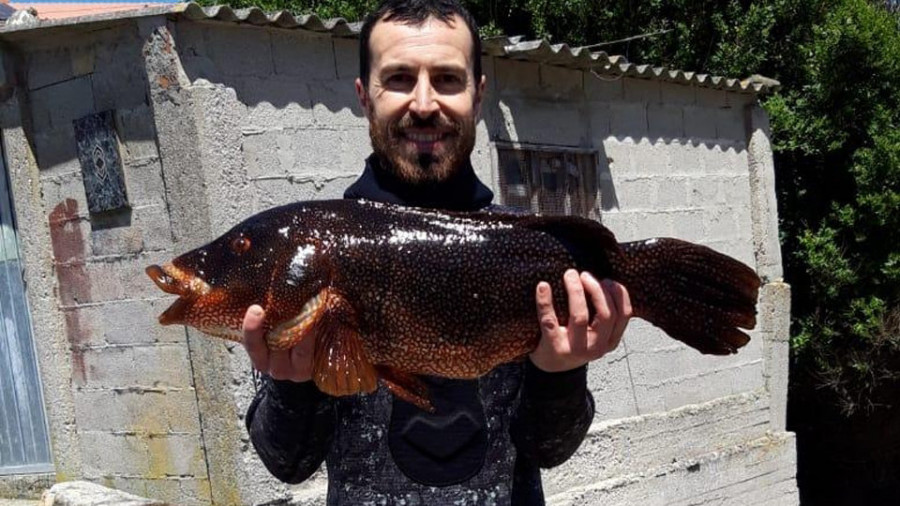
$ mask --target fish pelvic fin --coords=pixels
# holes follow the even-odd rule
[[[376,367],[383,385],[395,396],[428,412],[432,413],[436,411],[429,399],[428,390],[427,386],[416,376],[388,366],[381,365]]]
[[[319,390],[331,396],[343,396],[361,393],[371,393],[377,389],[377,372],[367,358],[355,320],[348,304],[339,295],[329,294],[328,306],[315,332],[316,342],[313,360],[312,378]]]
[[[738,329],[753,329],[756,324],[756,306],[761,279],[751,268],[732,258],[704,246],[669,238],[659,238],[621,244],[622,255],[612,258],[612,277],[627,287],[635,315],[659,327],[672,337],[706,354],[723,355],[734,353],[749,342],[749,335]]]

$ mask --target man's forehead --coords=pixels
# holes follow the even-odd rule
[[[378,59],[381,54],[402,45],[450,45],[462,50],[466,59],[469,60],[472,47],[472,37],[466,24],[458,15],[454,15],[446,21],[430,16],[421,22],[413,22],[402,20],[379,20],[373,27],[370,37],[369,44],[373,59]]]

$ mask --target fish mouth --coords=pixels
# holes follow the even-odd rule
[[[209,293],[212,289],[207,283],[195,275],[177,267],[170,262],[162,266],[156,265],[149,266],[144,270],[154,283],[164,292],[179,296],[172,305],[159,316],[159,322],[163,325],[179,324],[185,321],[185,316],[198,298]]]

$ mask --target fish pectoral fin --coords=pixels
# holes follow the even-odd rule
[[[435,407],[430,403],[427,386],[419,378],[412,374],[404,372],[388,366],[376,366],[382,384],[397,397],[418,407],[429,412],[435,412]]]
[[[340,324],[327,326],[318,336],[314,355],[313,380],[320,391],[333,396],[341,396],[373,392],[377,387],[377,376],[375,368],[366,358],[359,332],[351,326]]]

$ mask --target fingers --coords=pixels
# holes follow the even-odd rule
[[[251,305],[245,314],[243,322],[243,338],[242,342],[250,358],[251,362],[256,369],[262,372],[268,371],[269,367],[269,351],[264,338],[265,331],[263,326],[264,316],[264,311],[259,305]]]
[[[265,339],[264,312],[260,306],[254,304],[246,311],[243,323],[243,344],[254,368],[263,373],[269,374],[273,378],[277,380],[308,381],[311,377],[312,357],[314,349],[315,339],[305,339],[295,346],[288,350],[269,350]]]
[[[540,282],[537,287],[536,292],[536,305],[542,334],[545,336],[551,335],[557,332],[559,327],[558,319],[553,306],[552,295],[550,285],[545,282]]]
[[[611,301],[616,306],[617,317],[614,322],[609,342],[609,351],[615,349],[619,344],[629,321],[633,314],[633,310],[627,289],[621,284],[610,280],[604,280],[606,293],[609,294]]]

